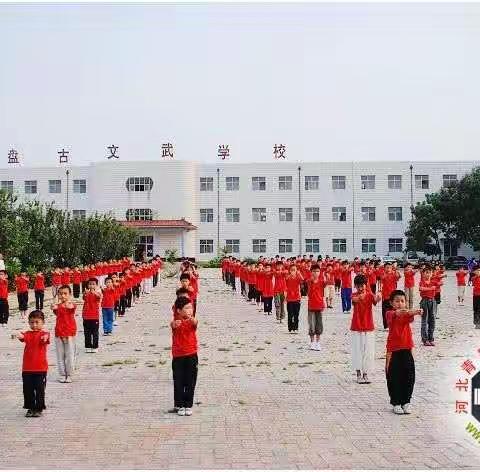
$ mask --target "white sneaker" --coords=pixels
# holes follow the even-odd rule
[[[185,416],[186,414],[186,412],[185,408],[179,408],[177,414],[179,416]]]
[[[402,405],[402,407],[404,414],[411,414],[411,405],[412,404],[408,403],[404,405]]]
[[[312,341],[310,344],[310,350],[316,350],[316,343]]]
[[[98,353],[98,348],[94,348],[90,351],[93,353]]]
[[[192,414],[192,409],[190,408],[185,408],[185,416],[191,416]]]
[[[113,324],[113,326],[118,326],[118,322],[116,321],[114,321]]]
[[[92,352],[90,348],[85,348],[85,353],[91,353]]]
[[[65,383],[65,379],[66,381],[65,377],[59,377],[58,379],[57,377],[57,382],[61,383]]]
[[[315,345],[315,350],[317,351],[321,351],[321,347],[319,342],[316,342]]]
[[[395,405],[393,408],[393,412],[396,414],[404,414],[404,412],[403,408],[399,405]]]
[[[72,378],[69,376],[68,375],[65,379],[65,383],[72,383]]]

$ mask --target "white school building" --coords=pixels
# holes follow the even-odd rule
[[[191,161],[151,161],[131,162],[114,159],[83,166],[13,167],[0,168],[0,187],[15,191],[21,199],[53,202],[56,207],[70,210],[77,218],[97,212],[108,213],[124,224],[137,228],[140,234],[137,250],[151,256],[157,254],[164,256],[165,250],[176,249],[179,256],[208,260],[216,256],[218,248],[226,247],[236,258],[281,255],[288,257],[300,254],[327,254],[339,257],[402,256],[406,241],[405,234],[411,214],[410,207],[432,192],[459,179],[473,168],[480,165],[480,161],[436,162],[295,162],[278,161],[259,163],[203,163]],[[458,248],[443,240],[445,255],[474,255],[467,246]]]

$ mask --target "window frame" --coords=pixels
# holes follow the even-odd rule
[[[230,208],[226,208],[225,211],[225,216],[226,222],[231,223],[239,223],[240,221],[240,208],[237,208],[234,207]],[[239,219],[235,220],[235,218],[237,215]]]
[[[200,208],[200,222],[203,223],[213,223],[214,221],[214,209],[212,208]],[[201,218],[204,217],[204,219]]]
[[[200,177],[200,191],[211,192],[209,191],[213,192],[214,190],[214,180],[212,176],[206,176],[204,177]]]
[[[73,182],[73,193],[82,194],[86,194],[87,192],[87,186],[86,179],[74,179]]]
[[[458,183],[458,174],[442,174],[442,187],[445,188],[449,188]],[[447,185],[446,183],[446,179],[447,180],[449,181]],[[445,178],[449,177],[448,178],[448,179]]]
[[[387,180],[388,178],[388,189],[397,190],[401,190],[403,184],[402,180],[402,175],[400,174],[394,174],[392,175],[388,175]]]
[[[304,176],[304,181],[305,191],[312,191],[319,190],[319,176],[311,175],[308,175]]]
[[[227,253],[232,254],[239,254],[240,252],[240,239],[226,239],[225,242],[225,248]],[[232,248],[229,252],[228,247],[229,246],[233,247]],[[237,248],[237,250],[234,249]]]
[[[262,176],[253,176],[251,177],[252,187],[252,191],[266,191],[266,177]],[[263,188],[261,188],[263,183]],[[259,187],[257,188],[254,187]]]
[[[262,253],[266,253],[267,249],[266,243],[266,239],[258,238],[254,238],[256,239],[252,239],[252,253],[258,254]],[[260,250],[256,250],[255,251],[256,244],[258,248],[258,246],[260,246]],[[264,247],[264,250],[262,250],[261,251],[262,247]]]
[[[341,222],[346,222],[347,220],[347,216],[346,207],[342,207],[338,206],[339,207],[332,207],[332,221]],[[334,210],[338,210],[339,209],[343,209],[346,211],[342,212],[336,211]],[[342,221],[341,217],[342,213],[344,215],[344,219]]]
[[[288,253],[292,253],[293,251],[293,239],[291,238],[279,238],[278,243],[278,247],[279,253],[285,254]]]
[[[420,190],[428,190],[429,188],[429,175],[427,174],[416,174],[415,177],[415,189]],[[426,187],[424,187],[425,179],[426,177]]]
[[[131,208],[127,209],[125,214],[126,218],[126,221],[152,221],[153,219],[153,213],[152,209],[148,208]],[[132,217],[131,215],[133,215],[133,219]]]
[[[239,187],[240,177],[230,176],[229,177],[225,177],[225,190],[228,191],[239,191]]]
[[[361,242],[362,252],[363,253],[376,253],[376,238],[362,238]],[[367,250],[364,250],[366,246]],[[373,247],[373,250],[370,249]]]
[[[73,210],[72,211],[72,218],[77,218],[86,219],[86,210],[82,209],[75,209]],[[79,213],[80,211],[80,215]]]
[[[214,250],[214,244],[213,239],[200,239],[199,242],[199,248],[200,254],[213,254]],[[211,246],[211,251],[206,249],[210,249]]]
[[[403,207],[388,207],[388,221],[396,222],[403,221]],[[401,211],[399,212],[400,218],[397,218],[398,212],[394,212],[394,210],[398,210],[399,209]],[[392,214],[395,217],[393,218],[392,219]]]
[[[376,176],[374,175],[361,175],[361,189],[364,190],[371,190],[375,189],[376,185]]]
[[[320,253],[320,240],[317,238],[305,238],[305,251],[308,253]]]
[[[305,207],[305,221],[310,222],[319,222],[320,220],[320,207]],[[317,215],[317,219],[315,219],[315,215]],[[311,216],[311,218],[309,218],[309,213]]]
[[[62,192],[62,181],[59,179],[49,179],[49,194],[61,194]],[[56,191],[52,191],[53,185],[55,185],[55,187]]]
[[[291,191],[293,188],[293,177],[291,176],[278,176],[278,190],[281,191]],[[282,183],[284,187],[283,189],[282,187]],[[283,179],[285,180],[280,180]]]
[[[24,183],[24,193],[30,195],[39,193],[38,192],[38,181],[36,180],[25,180]],[[27,191],[27,188],[31,188],[29,189],[31,190],[32,187],[34,187],[35,191],[31,191]]]
[[[389,253],[402,253],[403,251],[403,238],[389,238],[388,241]],[[400,250],[395,250],[398,248],[398,244],[400,244]],[[393,247],[396,249],[392,249],[392,244],[396,246]],[[400,243],[397,242],[400,241]]]
[[[376,220],[376,207],[361,207],[362,222],[375,222]],[[372,217],[373,214],[373,219]]]
[[[153,187],[153,178],[146,176],[141,176],[137,177],[131,177],[127,178],[126,184],[126,188],[128,192],[150,192]]]
[[[335,190],[345,190],[346,188],[346,176],[337,175],[333,175],[332,178],[332,189]],[[343,182],[343,186],[339,185]]]
[[[347,242],[346,238],[332,238],[332,252],[335,253],[346,253],[347,251]],[[346,249],[342,250],[340,250],[344,247]],[[334,248],[338,247],[337,248],[337,249]]]
[[[289,207],[280,207],[279,210],[279,222],[293,222],[293,208]],[[284,214],[284,219],[282,219],[282,214]],[[287,218],[287,216],[290,216],[290,219]],[[283,212],[281,211],[284,210]]]
[[[267,220],[267,208],[263,207],[254,207],[256,208],[252,208],[252,221],[255,222],[260,222],[265,223]],[[257,214],[259,219],[256,219]]]

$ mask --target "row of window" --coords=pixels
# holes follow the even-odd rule
[[[87,187],[85,179],[73,179],[73,193],[79,193],[83,194],[86,193]],[[37,194],[38,188],[37,180],[25,180],[24,183],[24,190],[25,194]],[[62,180],[48,180],[49,188],[49,193],[53,194],[57,194],[62,192]],[[10,181],[0,181],[0,189],[7,190],[5,191],[13,192],[13,181],[9,180]]]
[[[320,207],[305,207],[305,221],[320,222]],[[403,211],[402,207],[388,207],[388,221],[403,221]],[[267,208],[252,208],[252,221],[257,222],[267,222]],[[362,221],[376,221],[376,207],[361,207],[361,213]],[[226,208],[225,213],[226,221],[236,223],[240,222],[240,208]],[[347,221],[346,207],[332,207],[332,221]],[[202,208],[200,211],[200,223],[210,223],[214,221],[214,208]],[[293,222],[293,208],[279,208],[279,222]]]
[[[320,180],[320,176],[304,176],[304,186],[305,190],[319,190]],[[278,190],[293,190],[293,176],[279,176],[277,181],[278,185]],[[361,188],[365,190],[376,188],[376,175],[365,175],[360,178]],[[251,189],[254,191],[265,191],[267,187],[266,182],[266,177],[251,177]],[[225,187],[227,191],[238,191],[240,188],[240,177],[225,177]],[[424,190],[429,189],[429,175],[415,175],[415,188]],[[402,189],[402,175],[388,175],[388,189]],[[200,191],[214,191],[214,177],[200,177]],[[346,176],[332,176],[331,180],[333,189],[346,189]],[[448,187],[453,185],[458,182],[457,174],[443,174],[443,186]]]
[[[331,253],[347,253],[347,240],[342,238],[332,239]],[[377,240],[374,238],[366,238],[361,240],[362,253],[376,253],[376,246]],[[252,253],[267,253],[267,243],[266,239],[251,239]],[[403,250],[403,238],[390,238],[388,241],[389,253],[401,253]],[[278,253],[293,253],[293,239],[278,239]],[[240,239],[225,239],[225,248],[228,253],[240,254]],[[320,239],[305,239],[305,252],[310,253],[320,253]],[[200,254],[213,253],[213,239],[200,239]]]

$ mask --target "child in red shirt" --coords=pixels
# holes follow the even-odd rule
[[[85,353],[94,353],[98,352],[99,330],[99,309],[102,293],[97,284],[98,284],[97,279],[92,278],[88,282],[87,289],[83,294],[83,298],[84,302],[82,312],[84,330],[85,344]]]
[[[413,321],[414,317],[423,313],[422,309],[412,310],[406,309],[406,302],[405,293],[400,290],[395,290],[391,293],[390,300],[390,304],[391,308],[387,311],[387,320],[389,331],[387,339],[386,369],[387,385],[391,403],[394,414],[410,414],[411,410],[410,403],[415,381],[415,367],[412,349],[414,347],[410,325]]]
[[[287,294],[286,298],[287,302],[288,330],[290,332],[298,333],[299,315],[301,303],[301,285],[303,281],[303,276],[297,271],[297,267],[294,263],[289,269],[289,273],[286,279],[286,288]]]
[[[16,276],[15,281],[17,293],[17,297],[19,306],[19,310],[21,314],[22,318],[25,318],[28,307],[28,292],[29,278],[25,272],[21,272],[20,276]]]
[[[73,298],[78,299],[80,295],[80,289],[82,281],[82,273],[78,267],[75,267],[72,272],[71,275],[73,287]]]
[[[185,297],[178,297],[174,306],[175,311],[173,319],[171,323],[172,335],[172,365],[174,388],[174,408],[179,416],[191,416],[198,370],[197,339],[196,333],[198,321],[193,315],[193,307],[189,298]]]
[[[62,273],[60,269],[59,268],[55,268],[51,275],[52,291],[52,298],[56,298],[59,287],[62,285]]]
[[[285,316],[285,310],[286,288],[286,277],[288,273],[284,268],[282,261],[278,261],[275,263],[274,278],[274,300],[276,312],[276,318],[281,324]]]
[[[375,347],[375,343],[373,313],[372,306],[381,301],[381,294],[374,294],[368,287],[368,276],[361,274],[354,277],[354,284],[356,291],[352,294],[353,314],[350,328],[351,332],[352,363],[357,375],[357,383],[362,384],[369,384],[368,373],[373,370]]]
[[[432,271],[430,267],[426,266],[423,270],[419,288],[421,299],[420,306],[423,311],[421,327],[421,336],[424,346],[434,346],[435,315],[436,307],[435,295],[437,290],[437,282],[432,277]]]
[[[36,305],[36,310],[43,310],[44,297],[45,285],[45,278],[42,272],[41,271],[37,272],[37,273],[35,277],[34,284],[34,289]]]
[[[104,336],[108,336],[112,334],[113,328],[114,317],[115,295],[115,289],[113,285],[113,281],[111,277],[107,277],[105,280],[105,286],[102,291],[103,292],[101,305],[102,309],[102,315]]]
[[[71,293],[70,285],[63,285],[59,287],[57,294],[59,302],[50,306],[56,316],[55,333],[55,340],[57,355],[57,363],[59,375],[58,381],[62,383],[71,383],[73,374],[75,367],[75,338],[77,330],[75,315],[76,305],[70,301]]]
[[[349,313],[351,309],[352,282],[352,273],[354,269],[349,264],[347,260],[342,263],[341,280],[341,295],[342,307],[343,313]]]
[[[469,273],[467,267],[462,267],[456,272],[457,290],[457,299],[459,304],[463,306],[464,302],[465,291],[466,281],[466,277]]]
[[[406,298],[407,307],[410,309],[413,309],[414,299],[414,295],[415,279],[416,271],[410,263],[406,263],[404,270],[404,287]]]
[[[324,297],[325,285],[325,279],[318,264],[314,264],[311,268],[311,278],[307,280],[308,306],[308,319],[310,342],[310,349],[313,350],[320,351],[320,337],[323,333],[323,323],[322,314],[325,307]]]
[[[390,302],[389,302],[391,293],[397,288],[397,283],[401,276],[397,271],[391,264],[387,262],[384,267],[384,272],[381,278],[382,307],[382,312],[383,326],[385,330],[387,329],[386,314],[390,307]]]
[[[274,273],[271,269],[271,265],[266,265],[265,270],[263,276],[263,300],[264,308],[263,310],[266,315],[272,315],[272,310],[274,291],[274,283],[273,281]]]
[[[473,302],[474,320],[474,324],[476,329],[480,329],[480,268],[476,268],[473,274],[472,280],[473,292]]]
[[[24,402],[24,409],[27,409],[26,417],[40,417],[45,407],[45,396],[46,380],[48,368],[47,353],[47,346],[50,342],[50,336],[48,332],[43,330],[44,324],[44,315],[42,311],[38,310],[33,310],[28,317],[28,321],[31,331],[19,332],[17,339],[24,343],[25,347],[23,356],[22,371]]]
[[[0,270],[0,326],[6,328],[9,316],[8,293],[8,278],[6,270]]]

